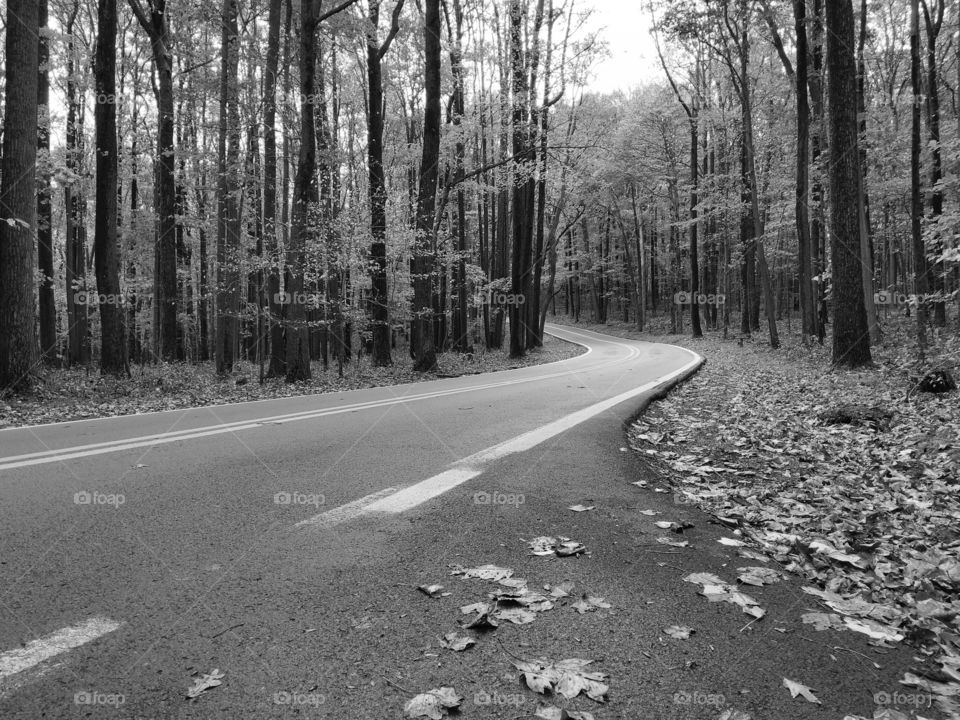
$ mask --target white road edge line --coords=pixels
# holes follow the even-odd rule
[[[458,486],[482,474],[484,466],[509,455],[526,451],[623,402],[670,382],[700,364],[704,360],[700,355],[684,348],[680,348],[694,356],[694,360],[668,375],[593,405],[538,428],[464,458],[445,471],[368,505],[362,510],[362,514],[380,513],[395,514],[411,509]]]
[[[296,523],[293,527],[329,527],[344,522],[360,515],[366,506],[397,491],[396,487],[390,487],[346,504],[337,507]]]
[[[94,640],[118,629],[123,624],[106,618],[94,617],[76,625],[61,629],[44,637],[29,642],[25,647],[12,650],[0,654],[0,684],[5,679],[30,668],[50,658]]]

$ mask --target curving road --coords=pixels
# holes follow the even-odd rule
[[[743,617],[702,600],[676,570],[718,572],[732,549],[716,544],[699,513],[629,484],[645,470],[633,453],[624,453],[622,424],[654,396],[697,369],[703,359],[687,350],[548,325],[549,333],[588,348],[571,360],[510,371],[393,387],[4,430],[0,438],[0,718],[398,718],[411,694],[450,684],[465,696],[464,715],[487,718],[533,715],[537,698],[507,680],[513,671],[506,653],[534,657],[588,657],[611,676],[611,704],[596,717],[717,717],[719,700],[738,699],[739,669],[777,663],[753,647],[735,648]],[[568,582],[607,598],[613,608],[583,616],[561,606],[523,626],[508,625],[464,654],[439,649],[439,637],[459,628],[461,606],[484,599],[487,584],[450,577],[450,567],[489,563],[510,567],[533,584]],[[731,654],[714,677],[685,675],[687,648],[658,649],[658,632],[684,614],[698,626],[710,653],[727,645]],[[639,506],[655,507],[670,519],[693,519],[706,549],[666,559],[652,537],[654,517],[635,513]],[[522,539],[544,534],[569,536],[586,543],[591,555],[552,561],[529,554]],[[216,668],[224,673],[222,684],[188,700],[187,689]],[[415,589],[421,584],[442,583],[450,594],[433,600]],[[566,507],[583,501],[597,510],[573,514]],[[770,697],[784,693],[776,676],[768,680]],[[770,611],[792,599],[768,597]],[[797,654],[777,636],[778,652]],[[784,716],[775,702],[765,716]],[[810,716],[791,706],[790,717]]]

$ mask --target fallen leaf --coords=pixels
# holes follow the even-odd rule
[[[810,624],[814,626],[815,630],[822,631],[830,629],[837,630],[842,630],[844,626],[840,616],[832,613],[809,612],[802,615],[800,620],[805,624]]]
[[[666,634],[676,639],[686,640],[696,631],[694,629],[687,626],[673,625],[663,629]]]
[[[208,689],[222,685],[222,680],[226,675],[218,669],[214,669],[209,673],[205,674],[194,682],[194,685],[189,688],[187,692],[187,698],[195,698]]]
[[[821,702],[812,692],[810,688],[798,682],[783,677],[782,685],[789,690],[792,698],[802,697],[810,703],[814,703],[821,704]]]
[[[583,614],[599,608],[604,609],[612,608],[610,604],[605,602],[603,598],[588,594],[584,594],[581,599],[576,602],[572,606],[579,614]]]
[[[567,710],[551,705],[540,703],[536,709],[534,717],[543,720],[595,720],[595,716],[591,713],[583,711],[577,711]]]
[[[741,547],[745,545],[743,541],[725,537],[720,537],[717,542],[722,545],[734,547]]]
[[[565,582],[553,587],[545,586],[545,589],[549,590],[551,597],[558,599],[569,596],[570,592],[574,588],[574,583],[570,582]]]
[[[476,640],[471,637],[458,635],[456,632],[446,633],[440,643],[441,647],[458,652],[462,652],[476,643]]]
[[[603,703],[610,687],[603,682],[608,677],[603,673],[587,672],[583,669],[593,661],[573,658],[553,663],[546,659],[512,661],[514,665],[521,673],[521,678],[531,690],[542,694],[551,690],[571,700],[582,693],[596,702]]]
[[[435,599],[450,595],[450,593],[444,593],[444,586],[437,584],[430,585],[421,585],[416,588],[428,596]]]
[[[458,575],[462,575],[464,579],[474,578],[499,582],[512,576],[514,570],[489,564],[470,569],[456,568],[451,574]]]
[[[586,506],[582,504],[571,506],[567,508],[570,510],[576,512],[584,512],[594,510],[596,506]]]
[[[667,545],[673,547],[684,548],[689,546],[690,542],[685,540],[681,541],[674,540],[668,537],[657,537],[657,543]]]
[[[427,717],[433,720],[442,720],[448,709],[459,708],[463,700],[452,687],[443,687],[431,690],[426,693],[418,694],[405,705],[404,710],[406,717],[411,719]]]
[[[511,608],[496,611],[495,617],[499,620],[507,621],[517,625],[522,625],[534,622],[536,615],[532,612],[523,608]]]
[[[781,578],[780,573],[770,568],[758,567],[742,567],[738,569],[738,581],[742,583],[757,586],[761,586],[778,582]]]

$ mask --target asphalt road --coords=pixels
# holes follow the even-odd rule
[[[556,703],[608,718],[717,718],[725,708],[742,709],[760,718],[842,718],[845,713],[871,714],[876,692],[898,692],[896,669],[910,657],[902,651],[879,653],[853,634],[817,633],[799,621],[800,613],[818,608],[793,580],[755,590],[768,615],[755,622],[728,603],[709,603],[681,578],[690,572],[714,572],[732,581],[737,565],[755,565],[716,541],[726,533],[694,509],[653,490],[657,480],[625,446],[623,424],[653,396],[695,369],[701,359],[686,350],[553,326],[551,333],[589,348],[577,358],[547,365],[411,385],[0,431],[0,718],[401,718],[404,704],[416,693],[451,685],[463,696],[463,717],[531,718],[539,698],[518,683],[513,657],[585,658],[610,676],[609,702],[601,706],[584,698]],[[464,622],[458,607],[484,599],[493,583],[450,576],[452,566],[507,566],[534,587],[565,582],[605,598],[611,608],[580,615],[565,601],[527,625],[503,624],[463,654],[439,648],[439,638]],[[531,555],[523,539],[559,534],[584,542],[590,554],[560,559]],[[689,521],[691,547],[679,549],[657,543],[657,520]],[[823,705],[792,698],[781,684],[784,676],[811,686]],[[224,674],[220,685],[188,700],[188,688],[216,668]],[[688,641],[666,637],[662,628],[676,623],[696,628]],[[451,595],[433,599],[416,590],[423,583],[441,583]],[[596,508],[579,514],[566,509],[577,502]],[[648,477],[648,490],[630,483]]]

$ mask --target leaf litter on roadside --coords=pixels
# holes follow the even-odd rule
[[[644,417],[630,430],[633,445],[670,470],[675,492],[709,512],[750,546],[737,548],[737,554],[763,563],[773,559],[788,571],[805,577],[826,595],[819,598],[833,613],[805,613],[803,620],[817,628],[852,631],[868,636],[870,644],[885,646],[906,640],[924,646],[925,657],[903,677],[902,684],[922,688],[938,697],[938,707],[948,713],[960,697],[960,655],[960,497],[957,468],[960,464],[960,407],[955,394],[906,396],[912,362],[895,342],[878,348],[878,371],[828,373],[829,357],[816,358],[817,350],[792,349],[773,359],[763,350],[717,343],[708,366]],[[880,407],[893,421],[883,424],[826,422],[832,408],[847,407]],[[687,413],[697,413],[696,428],[688,420]]]

